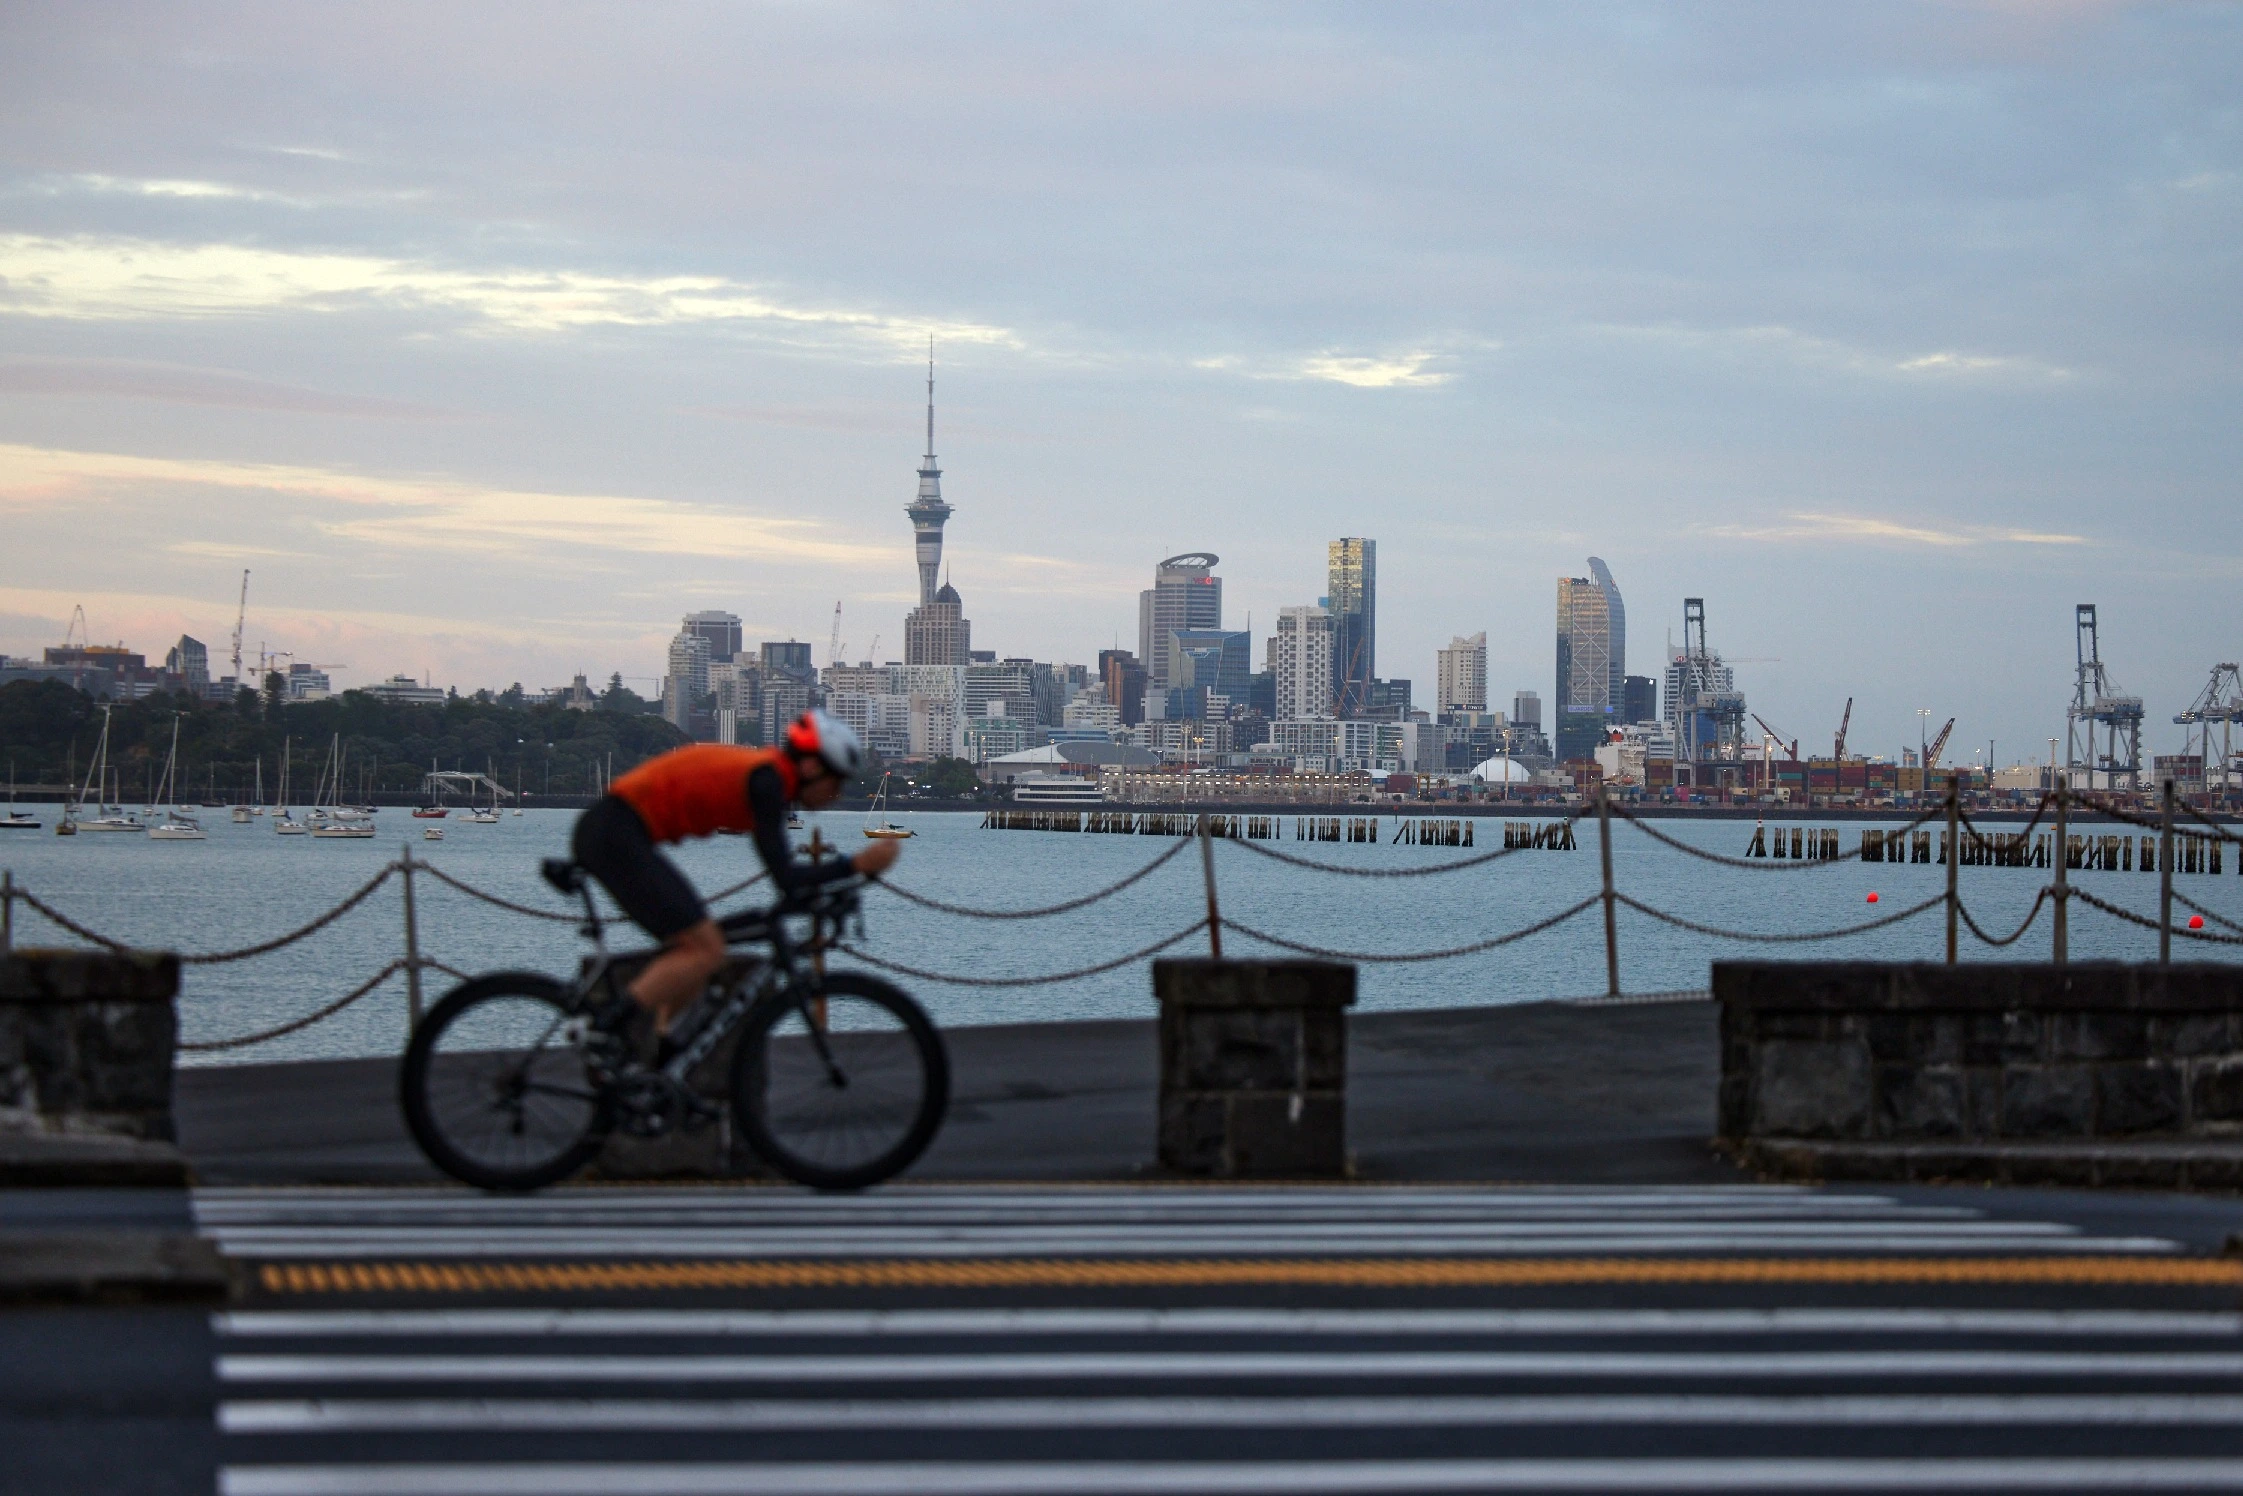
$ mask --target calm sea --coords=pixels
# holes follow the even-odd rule
[[[0,861],[22,885],[90,927],[123,941],[195,952],[247,945],[306,922],[356,887],[404,848],[462,879],[523,904],[562,907],[535,873],[538,858],[564,852],[573,812],[533,811],[484,827],[449,820],[443,842],[428,843],[404,810],[384,810],[370,842],[277,837],[267,819],[235,826],[223,811],[206,812],[207,842],[161,844],[136,835],[0,834]],[[1350,879],[1286,868],[1224,843],[1214,849],[1224,916],[1288,938],[1353,951],[1406,953],[1467,944],[1535,921],[1597,890],[1598,861],[1593,820],[1573,852],[1529,852],[1446,876],[1396,880]],[[1071,914],[1041,920],[963,922],[876,892],[868,898],[869,951],[916,967],[968,976],[1026,976],[1085,966],[1134,950],[1201,917],[1205,904],[1195,847],[1121,895]],[[1649,904],[1712,925],[1777,933],[1848,925],[1920,901],[1944,887],[1941,867],[1847,863],[1781,872],[1730,870],[1691,859],[1615,822],[1617,886]],[[955,903],[1020,908],[1058,902],[1114,881],[1170,846],[1162,837],[979,830],[979,813],[916,813],[895,881]],[[187,968],[181,1004],[184,1037],[203,1040],[264,1028],[328,1003],[402,952],[402,907],[394,881],[332,927],[280,953],[237,964]],[[1596,911],[1506,948],[1455,960],[1362,967],[1361,1007],[1387,1009],[1489,1004],[1594,994],[1605,988],[1601,921]],[[1746,946],[1677,930],[1623,908],[1618,918],[1623,986],[1634,993],[1705,986],[1709,958],[1744,954],[1939,959],[1944,927],[1936,910],[1893,929],[1814,945]],[[569,927],[521,918],[417,879],[422,951],[461,970],[572,971],[580,944]],[[944,1025],[1151,1016],[1150,970],[1145,962],[1081,981],[996,989],[906,980]],[[295,1035],[200,1062],[368,1055],[397,1051],[406,1030],[402,979],[398,978],[340,1015]],[[2026,912],[2045,870],[1962,868],[1963,898],[1989,932],[2006,934]],[[1455,848],[1292,841],[1290,816],[1279,850],[1355,867],[1419,867],[1472,854]],[[2075,904],[2071,948],[2075,959],[2154,957],[2156,935]],[[680,862],[704,888],[730,885],[756,868],[746,840],[720,839],[683,848]],[[2177,874],[2176,889],[2230,918],[2243,918],[2243,880],[2230,847],[2223,876]],[[2087,871],[2074,876],[2091,893],[2154,916],[2158,879],[2149,873]],[[1751,823],[1667,821],[1659,829],[1695,845],[1739,855],[1751,835]],[[861,848],[859,816],[811,816],[828,841]],[[1990,958],[2046,959],[2046,914],[2023,942]],[[17,943],[52,942],[58,932],[18,904]],[[2177,942],[2177,953],[2232,961],[2239,950]],[[1498,843],[1499,821],[1479,821],[1480,852]],[[1841,828],[1843,847],[1858,845],[1859,822]],[[1257,949],[1234,931],[1226,955]],[[1965,959],[1989,958],[1965,933]],[[1204,954],[1204,934],[1175,949]],[[430,972],[431,998],[452,980]]]

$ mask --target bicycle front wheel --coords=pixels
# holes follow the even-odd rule
[[[442,999],[413,1030],[401,1071],[401,1101],[409,1129],[429,1161],[457,1180],[490,1191],[533,1190],[573,1175],[597,1153],[609,1127],[610,1108],[574,1036],[569,988],[534,973],[499,973],[471,980]]]
[[[878,1183],[909,1167],[932,1141],[944,1117],[949,1087],[947,1058],[939,1035],[919,1005],[897,987],[859,973],[832,973],[817,989],[789,991],[765,1000],[749,1018],[735,1054],[732,1081],[733,1119],[757,1154],[787,1178],[821,1190],[854,1190]]]

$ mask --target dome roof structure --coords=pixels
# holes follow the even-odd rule
[[[1516,760],[1499,756],[1490,758],[1476,765],[1472,772],[1474,777],[1488,782],[1518,784],[1532,783],[1533,773]]]

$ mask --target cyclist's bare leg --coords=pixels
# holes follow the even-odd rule
[[[654,1014],[658,1033],[666,1032],[671,1021],[698,996],[726,959],[727,946],[719,925],[712,918],[673,935],[628,989],[633,1000]]]

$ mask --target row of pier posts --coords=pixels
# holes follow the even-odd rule
[[[1577,846],[1572,821],[1546,822],[1506,821],[1503,827],[1503,847],[1507,849],[1575,850]]]

